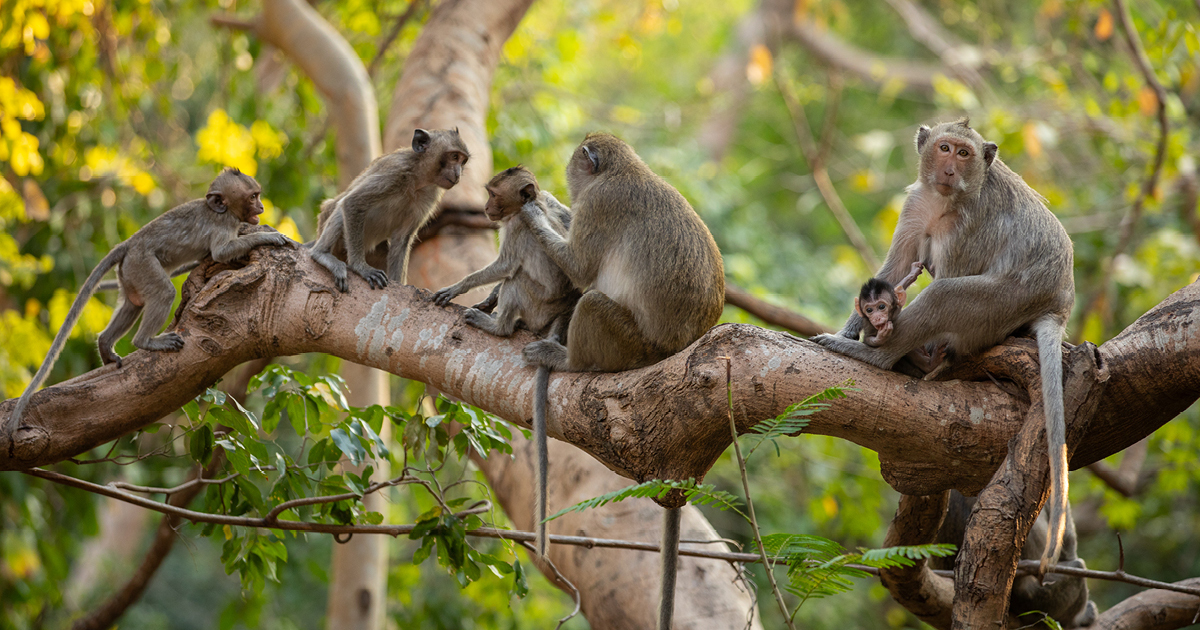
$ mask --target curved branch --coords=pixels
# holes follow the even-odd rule
[[[726,304],[740,308],[768,324],[785,328],[805,337],[833,331],[791,310],[767,302],[754,296],[744,289],[730,283],[726,281],[726,293],[725,298]]]
[[[335,291],[328,275],[301,249],[259,248],[242,269],[210,263],[197,268],[187,279],[175,329],[185,338],[184,348],[178,353],[134,351],[122,367],[106,366],[34,394],[27,414],[29,427],[0,435],[0,470],[23,469],[64,460],[153,422],[195,397],[233,366],[257,357],[323,352],[433,385],[442,391],[526,427],[532,415],[534,370],[524,365],[519,350],[534,337],[524,332],[501,340],[464,324],[461,306],[435,307],[429,292],[405,285],[374,291],[355,276],[349,294]],[[983,487],[1007,455],[1009,440],[1023,424],[1027,404],[991,382],[927,382],[876,369],[797,338],[747,325],[720,325],[677,355],[655,365],[623,373],[556,373],[551,378],[548,429],[552,436],[579,446],[616,472],[634,480],[701,478],[729,444],[722,356],[732,356],[735,415],[739,432],[824,388],[853,378],[861,391],[815,416],[806,432],[840,437],[879,452],[884,478],[903,494],[928,495],[953,487],[972,495]],[[1095,353],[1111,376],[1087,434],[1080,442],[1071,465],[1080,467],[1135,443],[1194,402],[1200,389],[1200,283],[1177,292]],[[1017,339],[984,356],[1002,360],[1029,359],[1028,344]],[[15,400],[0,403],[0,419],[8,418]],[[1066,354],[1094,351],[1082,345]],[[1172,379],[1154,378],[1170,370]]]
[[[946,70],[932,65],[882,57],[857,47],[808,22],[795,19],[785,34],[799,43],[811,54],[826,64],[841,69],[870,83],[884,86],[895,82],[906,88],[932,93],[935,77],[950,74]]]

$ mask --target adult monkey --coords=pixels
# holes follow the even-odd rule
[[[1031,332],[1037,337],[1052,487],[1049,503],[1049,529],[1041,563],[1042,572],[1057,559],[1061,548],[1066,516],[1067,466],[1062,385],[1062,338],[1074,301],[1072,241],[1039,195],[997,157],[997,145],[986,141],[965,120],[920,128],[915,139],[920,162],[918,179],[910,186],[888,254],[877,276],[894,284],[901,280],[914,262],[922,262],[934,279],[913,302],[901,311],[892,334],[877,348],[856,341],[864,323],[859,314],[852,314],[838,335],[818,335],[811,340],[836,351],[887,370],[910,352],[933,340],[948,342],[952,356],[969,357],[990,348],[1018,330]]]
[[[103,363],[121,365],[121,358],[113,350],[114,344],[130,330],[140,314],[143,320],[132,341],[136,347],[151,351],[179,351],[184,345],[183,337],[174,332],[157,334],[166,322],[176,293],[168,272],[210,255],[218,262],[227,262],[243,256],[253,248],[263,245],[295,245],[287,237],[277,232],[260,232],[239,236],[238,229],[241,222],[257,224],[264,208],[261,202],[261,188],[257,181],[235,168],[225,168],[211,183],[205,198],[186,202],[155,218],[109,252],[86,279],[53,342],[47,356],[11,413],[10,427],[17,428],[31,396],[45,380],[63,348],[86,303],[96,291],[101,279],[110,268],[117,267],[119,302],[108,325],[99,335],[97,345]]]
[[[627,144],[610,134],[590,133],[573,153],[566,170],[573,219],[566,239],[554,231],[536,203],[526,204],[521,212],[548,255],[584,293],[574,309],[568,328],[566,346],[549,339],[528,344],[523,352],[526,362],[566,371],[621,371],[650,365],[676,353],[700,337],[719,320],[724,301],[724,275],[721,255],[707,227],[680,193],[650,169]],[[669,630],[672,618],[679,533],[680,509],[669,509],[664,517],[662,588],[658,629]]]

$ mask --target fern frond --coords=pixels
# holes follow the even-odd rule
[[[926,560],[936,557],[952,557],[956,551],[956,546],[952,544],[929,544],[914,546],[900,546],[878,549],[867,550],[861,554],[861,563],[875,568],[895,568],[912,566],[916,560]]]
[[[763,442],[787,435],[792,435],[802,432],[808,425],[810,421],[808,417],[817,412],[828,408],[832,405],[830,401],[847,397],[846,391],[858,391],[853,388],[854,382],[851,378],[843,383],[830,387],[789,406],[777,417],[765,420],[751,427],[749,431],[757,441],[748,449],[746,460]]]
[[[675,489],[683,492],[687,501],[697,505],[708,505],[721,510],[732,510],[746,518],[739,508],[740,502],[738,498],[730,493],[718,490],[712,484],[697,484],[693,478],[685,481],[669,480],[651,480],[586,500],[564,509],[548,517],[545,521],[550,521],[566,514],[600,507],[604,505],[632,498],[660,498]]]

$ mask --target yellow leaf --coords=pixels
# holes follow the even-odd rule
[[[1158,100],[1156,92],[1150,86],[1144,86],[1139,91],[1137,98],[1140,112],[1146,116],[1154,115],[1158,107]]]
[[[131,183],[132,187],[140,194],[144,196],[148,195],[156,189],[156,185],[152,176],[148,172],[141,171],[132,176]]]
[[[831,518],[837,515],[839,508],[837,501],[831,496],[826,495],[822,501],[822,506],[827,517]]]
[[[1112,14],[1106,9],[1101,9],[1094,31],[1095,36],[1101,41],[1105,41],[1112,36],[1114,26]]]
[[[764,44],[757,44],[750,50],[750,56],[746,70],[746,74],[749,81],[754,85],[760,85],[771,75],[773,64],[773,59],[770,51]]]
[[[1021,133],[1026,152],[1034,159],[1041,157],[1042,153],[1042,144],[1037,132],[1036,125],[1032,122],[1028,122],[1023,125]]]

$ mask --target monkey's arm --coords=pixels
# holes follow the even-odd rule
[[[924,268],[924,264],[920,261],[917,261],[911,264],[910,272],[894,286],[898,291],[909,287],[917,280]]]
[[[248,253],[251,249],[263,245],[275,245],[280,246],[295,245],[292,241],[282,234],[277,232],[259,232],[229,239],[221,235],[214,237],[210,247],[212,257],[215,261],[223,263],[231,261],[241,257]]]
[[[521,217],[526,223],[537,240],[542,246],[548,257],[558,266],[577,287],[585,288],[591,285],[595,277],[574,254],[567,239],[553,230],[542,208],[534,201],[523,205],[521,212]]]
[[[346,250],[346,264],[348,268],[365,279],[373,289],[386,287],[388,282],[387,274],[367,264],[365,257],[365,237],[366,217],[375,203],[383,201],[362,192],[356,187],[346,192],[339,205],[341,211],[343,224],[342,236]],[[389,242],[389,267],[391,266],[393,250],[402,250],[399,255],[406,256],[408,248],[405,244]]]
[[[518,267],[515,255],[502,249],[499,256],[492,264],[465,277],[455,284],[437,291],[433,298],[435,303],[444,306],[456,297],[476,287],[500,281],[511,277]]]

